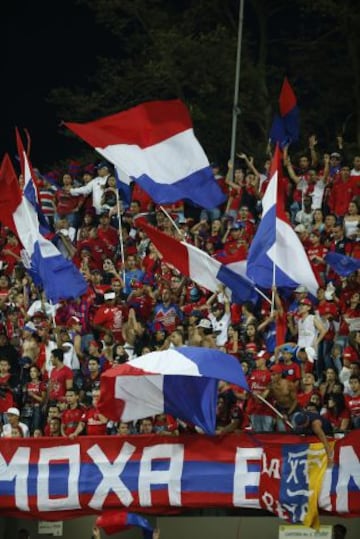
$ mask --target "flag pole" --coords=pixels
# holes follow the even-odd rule
[[[241,111],[238,105],[239,95],[240,69],[241,52],[242,44],[243,19],[244,5],[244,0],[240,0],[239,5],[238,33],[237,46],[236,66],[235,73],[234,100],[233,106],[232,125],[231,147],[230,154],[230,162],[234,165],[236,149],[237,118]],[[234,170],[234,166],[231,173],[233,178]]]
[[[121,251],[122,270],[123,278],[123,287],[125,291],[125,262],[124,249],[123,240],[122,223],[120,207],[120,199],[118,189],[116,189],[117,212],[117,213],[119,225],[119,240]]]
[[[161,204],[160,207],[160,208],[173,225],[176,230],[177,231],[181,238],[183,238],[184,235],[181,230],[180,230],[175,222],[167,211]]]

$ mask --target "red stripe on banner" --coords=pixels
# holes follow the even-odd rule
[[[121,144],[136,145],[141,148],[145,148],[161,142],[192,127],[192,121],[186,106],[179,100],[169,100],[167,101],[153,101],[144,103],[125,111],[94,121],[82,124],[70,122],[63,122],[67,127],[94,147],[103,148],[113,145]]]

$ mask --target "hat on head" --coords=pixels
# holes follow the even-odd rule
[[[230,230],[239,230],[243,228],[243,224],[240,222],[234,222],[231,226]]]
[[[351,362],[355,362],[359,360],[359,356],[357,352],[353,347],[349,346],[348,346],[344,348],[343,353],[343,358]]]
[[[263,359],[267,359],[268,355],[266,351],[267,350],[260,350],[256,353],[255,360]]]
[[[199,310],[195,310],[197,309],[190,311],[190,316],[192,316],[196,317],[200,319],[202,315],[202,312]]]
[[[42,311],[36,311],[32,316],[31,318],[40,318],[45,319],[47,318],[46,314]]]
[[[284,352],[294,353],[296,349],[290,345],[288,344],[286,344],[281,347],[281,351]]]
[[[309,361],[310,363],[314,363],[314,361],[316,357],[316,353],[314,348],[312,347],[306,347],[305,350],[306,353]]]
[[[294,228],[295,232],[302,233],[306,231],[306,229],[304,225],[303,224],[299,224]]]
[[[300,301],[300,305],[306,305],[312,307],[313,305],[310,299],[309,298],[305,298]]]
[[[206,318],[202,318],[204,319],[201,319],[199,323],[198,323],[196,327],[204,328],[205,329],[212,329],[212,325],[210,320]]]
[[[20,412],[18,408],[14,407],[11,407],[6,410],[7,415],[8,414],[10,414],[15,415],[19,417],[20,416]]]
[[[102,161],[98,163],[95,168],[98,170],[102,168],[108,168],[110,171],[110,166],[106,161]]]
[[[104,293],[104,300],[106,301],[111,300],[116,298],[116,293],[113,291],[111,290]]]
[[[33,333],[36,332],[36,328],[34,324],[32,322],[28,322],[28,323],[24,325],[23,330],[26,331]]]
[[[101,346],[101,344],[97,341],[93,340],[89,342],[89,348],[91,345],[99,349]]]
[[[195,301],[199,300],[201,295],[199,289],[197,287],[193,287],[190,291],[190,297],[191,301]]]
[[[73,326],[75,324],[81,324],[81,320],[77,317],[75,316],[71,316],[67,321],[67,326],[68,328]]]
[[[292,419],[292,422],[295,428],[303,427],[307,425],[309,421],[309,418],[307,414],[303,412],[298,412],[296,413],[295,413]]]
[[[282,374],[283,373],[283,369],[281,365],[279,364],[275,364],[271,366],[270,369],[271,372],[274,373]]]
[[[225,309],[225,305],[223,303],[219,302],[215,302],[212,306],[212,311],[216,310],[220,309],[218,310],[223,310]]]
[[[299,285],[295,290],[295,293],[308,293],[308,289],[303,285]]]
[[[330,154],[330,158],[336,158],[341,159],[341,154],[338,152],[333,152]]]

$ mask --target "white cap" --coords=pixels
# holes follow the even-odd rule
[[[299,285],[295,290],[296,293],[308,293],[308,289],[303,285]]]
[[[299,224],[294,228],[295,232],[302,233],[306,231],[306,229],[304,225],[303,224]]]
[[[14,407],[11,407],[7,409],[6,413],[8,414],[17,415],[15,416],[20,416],[20,412],[18,408]]]
[[[107,300],[115,299],[116,295],[114,291],[111,291],[104,293],[104,298],[105,302]]]
[[[212,325],[210,320],[206,318],[202,318],[199,323],[196,327],[199,327],[207,329],[212,329]]]

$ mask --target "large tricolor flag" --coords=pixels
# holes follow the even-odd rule
[[[17,146],[21,169],[24,179],[24,187],[23,191],[24,195],[33,206],[36,211],[39,222],[39,228],[42,235],[46,236],[51,232],[50,225],[43,212],[41,206],[37,183],[36,183],[34,171],[27,153],[24,148],[18,128],[15,129]]]
[[[37,213],[33,205],[21,191],[19,185],[16,173],[8,155],[5,155],[1,164],[0,173],[0,188],[1,192],[0,203],[0,220],[16,234],[23,246],[30,263],[32,271],[38,276],[46,295],[47,299],[55,303],[62,299],[77,297],[86,292],[88,286],[83,276],[72,262],[65,259],[55,246],[41,235]]]
[[[278,143],[282,147],[298,140],[299,138],[299,113],[296,96],[287,78],[285,76],[281,89],[279,99],[279,105],[280,115],[276,114],[270,131],[270,138],[273,143]]]
[[[101,392],[98,408],[107,418],[115,420],[132,421],[162,413],[168,414],[199,427],[207,434],[214,434],[216,425],[217,381],[223,380],[249,390],[247,382],[241,366],[236,358],[218,350],[198,347],[185,346],[161,351],[152,352],[107,370],[101,376]]]
[[[285,212],[284,196],[285,192],[282,174],[279,145],[277,145],[271,166],[270,181],[262,200],[263,213],[259,226],[250,247],[247,262],[247,276],[260,287],[269,289],[274,285],[291,289],[295,288],[300,284],[306,286],[311,294],[315,296],[319,286],[303,246],[300,240],[290,224]]]
[[[158,204],[170,203],[185,199],[205,208],[214,208],[225,201],[225,197],[215,179],[206,154],[194,134],[191,117],[184,103],[177,100],[145,102],[128,110],[87,123],[64,122],[66,126],[93,147],[99,153],[120,170],[140,185],[151,197]]]
[[[232,300],[240,302],[249,301],[256,303],[259,298],[253,283],[244,275],[244,266],[241,264],[237,265],[232,258],[229,266],[210,256],[205,252],[198,248],[190,244],[183,241],[179,241],[163,233],[151,225],[142,217],[138,217],[134,220],[138,227],[143,229],[154,244],[163,257],[164,262],[172,264],[176,268],[185,276],[189,277],[194,282],[212,292],[216,292],[220,283],[224,284],[229,290]]]

